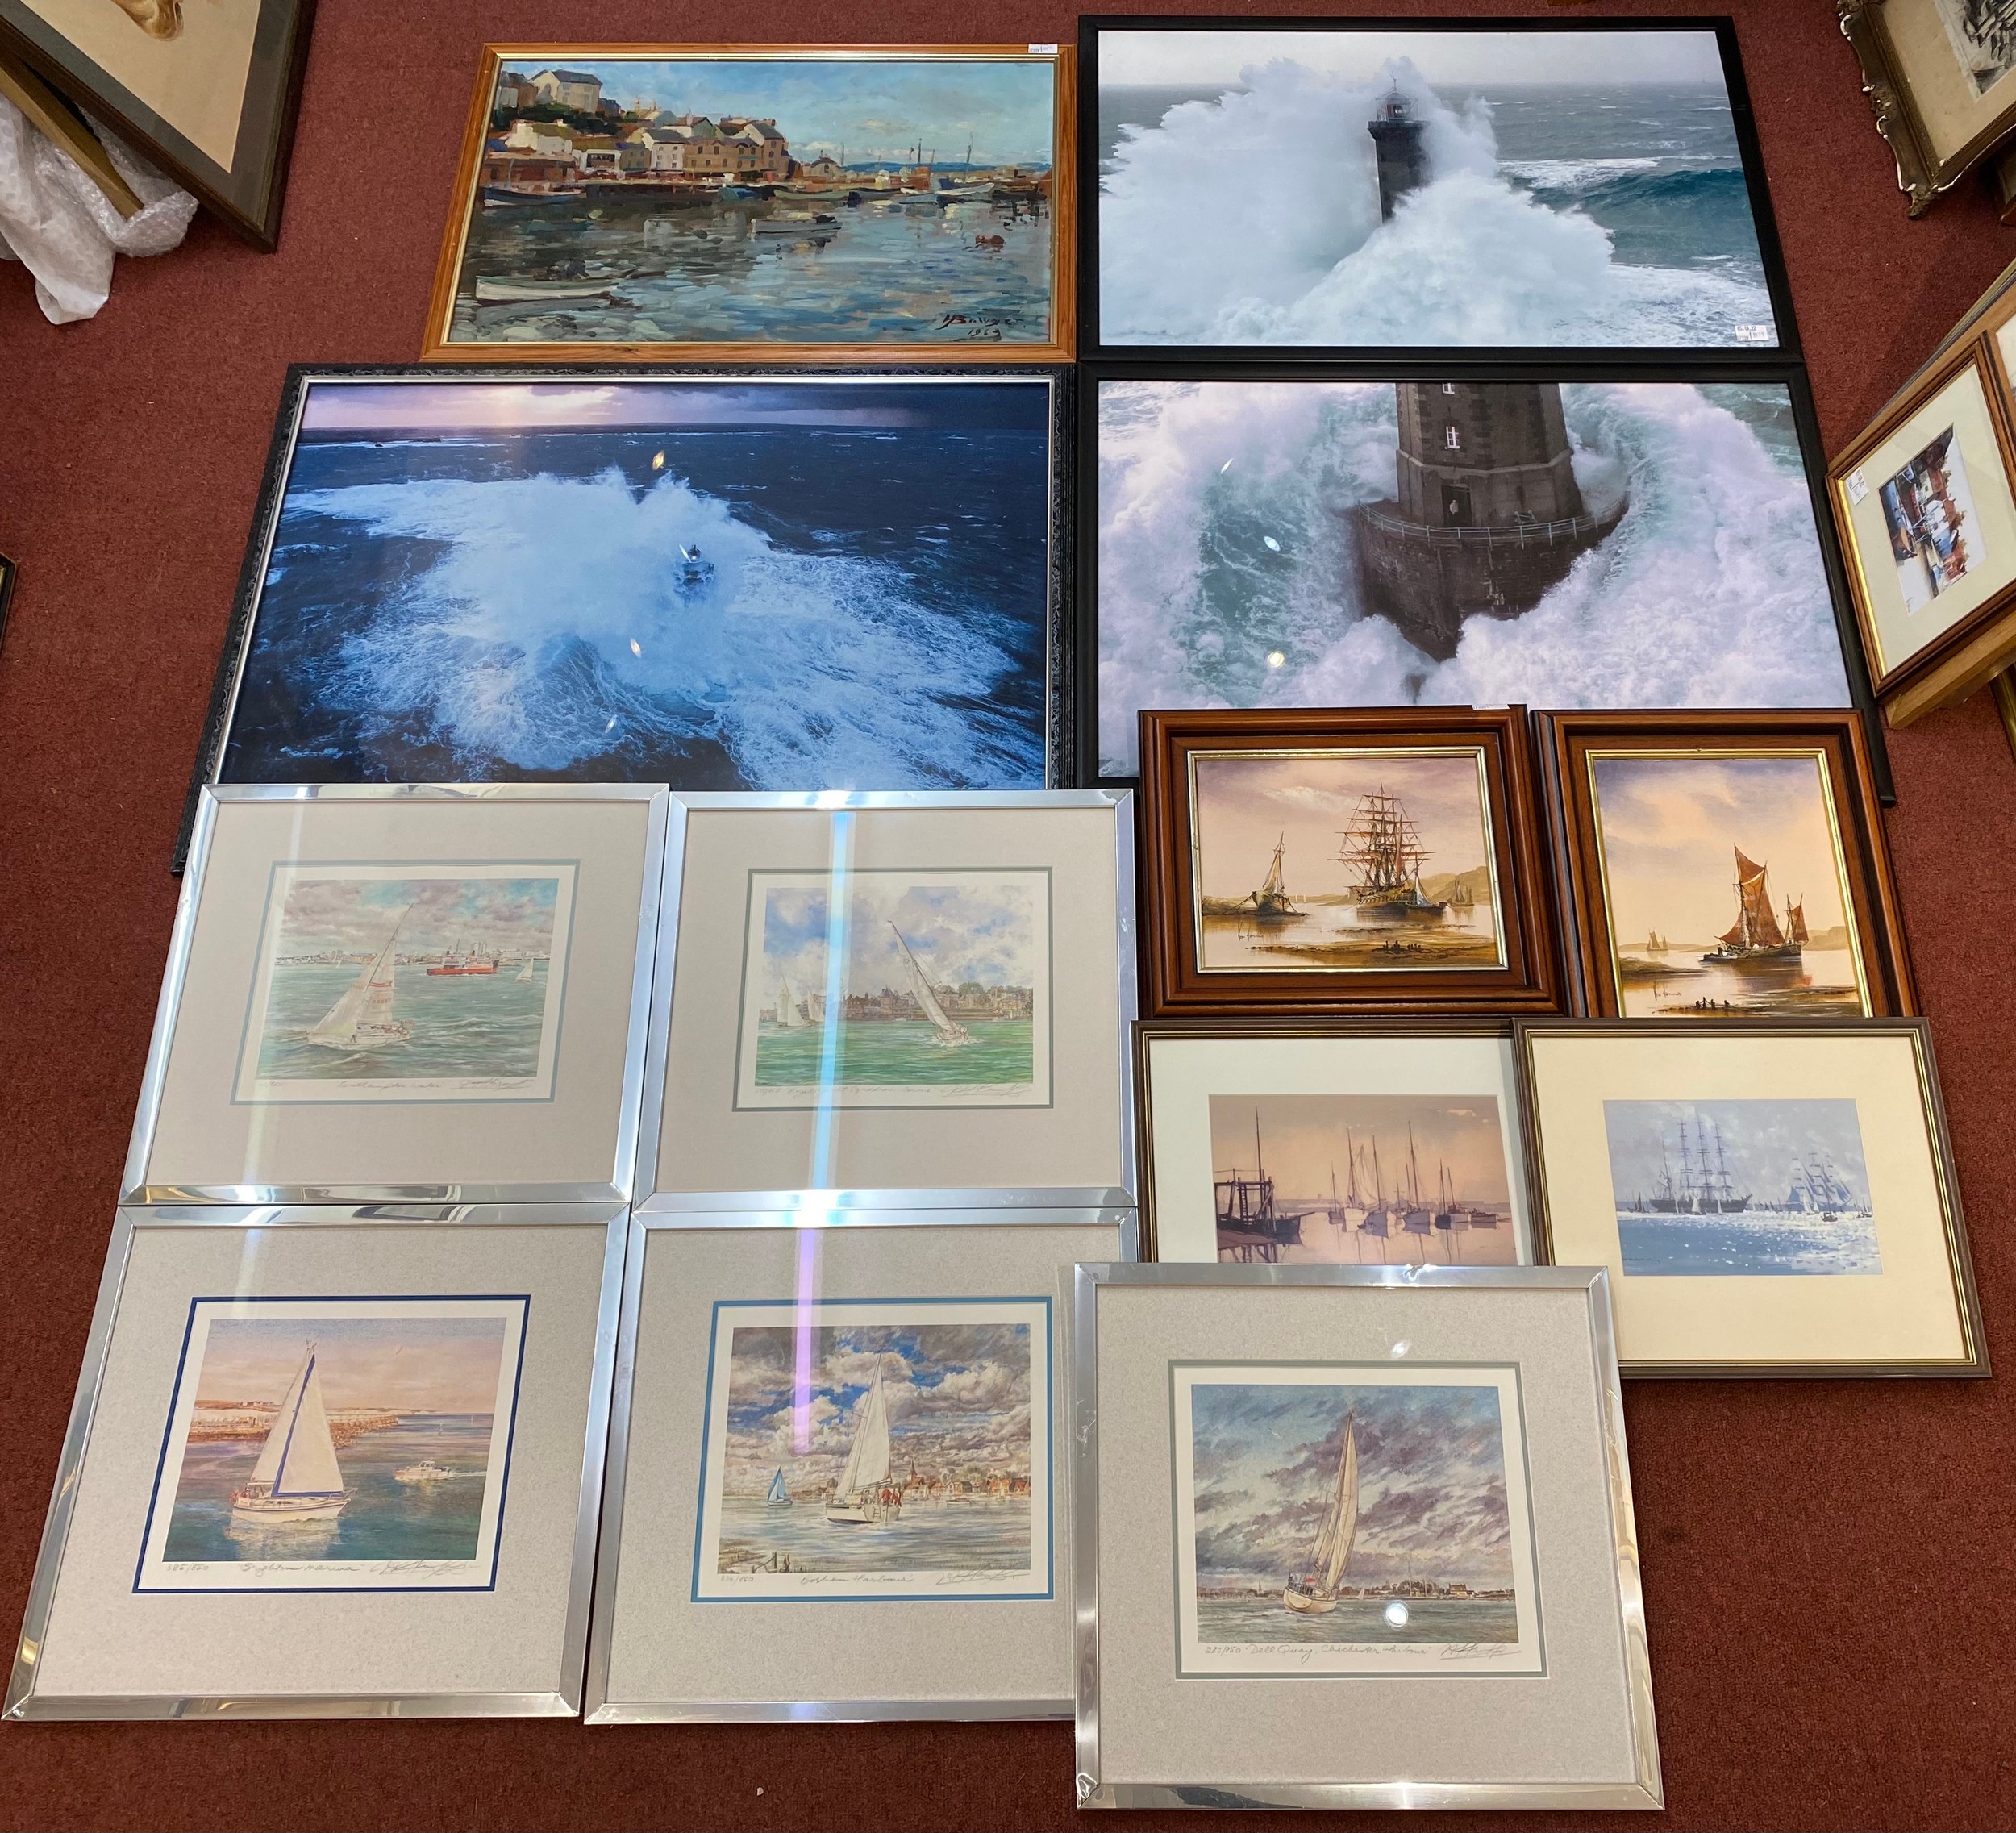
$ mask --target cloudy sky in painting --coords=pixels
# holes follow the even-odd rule
[[[378,950],[397,923],[401,954],[421,955],[464,944],[510,956],[546,953],[552,945],[559,881],[556,877],[372,879],[296,877],[288,890],[275,951],[279,958],[334,952],[348,954]]]
[[[1373,1583],[1409,1577],[1497,1589],[1514,1582],[1497,1390],[1494,1386],[1336,1386],[1256,1383],[1197,1385],[1192,1390],[1196,1548],[1199,1584],[1210,1587],[1246,1581],[1272,1585],[1309,1567],[1339,1468],[1346,1416],[1356,1416],[1361,1512],[1344,1583]]]
[[[1328,1198],[1333,1175],[1339,1194],[1357,1193],[1368,1204],[1375,1197],[1375,1146],[1378,1192],[1390,1200],[1408,1186],[1410,1125],[1421,1194],[1432,1202],[1439,1193],[1439,1168],[1448,1167],[1458,1201],[1504,1205],[1510,1198],[1497,1097],[1488,1094],[1456,1099],[1425,1095],[1210,1095],[1213,1177],[1253,1176],[1257,1117],[1260,1156],[1283,1198]]]
[[[1025,1323],[807,1326],[809,1382],[799,1387],[799,1330],[792,1325],[735,1328],[731,1348],[725,1492],[759,1495],[780,1467],[794,1492],[836,1480],[847,1458],[861,1406],[879,1361],[890,1422],[893,1469],[900,1477],[913,1465],[923,1475],[1031,1475],[1031,1331]]]
[[[898,932],[934,985],[1036,987],[1043,984],[1048,957],[1048,885],[1043,873],[1027,872],[923,877],[898,873],[856,873],[849,880],[845,994],[907,991],[910,985],[898,952]],[[763,992],[773,991],[781,975],[788,975],[794,989],[821,989],[828,985],[829,896],[826,888],[766,885],[758,878],[764,964]]]
[[[198,1405],[262,1402],[277,1406],[283,1399],[310,1343],[316,1345],[319,1381],[328,1409],[378,1409],[403,1413],[491,1414],[496,1402],[506,1322],[497,1316],[433,1318],[215,1318],[211,1321],[197,1387]]]
[[[1843,1098],[1809,1099],[1785,1098],[1677,1102],[1606,1100],[1604,1108],[1614,1195],[1620,1209],[1661,1194],[1663,1172],[1681,1181],[1682,1129],[1685,1126],[1687,1156],[1698,1170],[1703,1127],[1707,1127],[1709,1167],[1725,1166],[1735,1194],[1750,1194],[1760,1204],[1782,1204],[1789,1198],[1797,1162],[1823,1157],[1859,1203],[1868,1203],[1869,1187],[1856,1101]]]

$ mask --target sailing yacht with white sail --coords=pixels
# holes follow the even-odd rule
[[[781,974],[777,1001],[777,1023],[784,1028],[802,1028],[806,1023],[799,1012],[798,1003],[787,976]]]
[[[888,1482],[891,1468],[889,1419],[884,1392],[882,1371],[878,1360],[862,1409],[848,1456],[825,1517],[832,1524],[881,1524],[895,1518],[902,1509],[901,1496]]]
[[[952,1047],[972,1044],[975,1040],[970,1032],[948,1016],[929,980],[896,925],[893,922],[889,924],[911,983],[911,989],[924,1015],[935,1027],[934,1042],[941,1046]]]
[[[316,1344],[310,1342],[264,1441],[249,1480],[231,1497],[234,1521],[267,1525],[334,1520],[356,1493],[344,1485],[319,1382]]]
[[[516,977],[518,983],[525,984],[531,982],[535,977],[535,959],[528,954],[524,959],[519,972]]]
[[[1283,1586],[1282,1602],[1289,1610],[1306,1614],[1327,1614],[1332,1611],[1354,1543],[1359,1510],[1358,1465],[1354,1414],[1347,1414],[1336,1483],[1312,1553],[1312,1573],[1293,1577]]]
[[[369,1050],[403,1044],[413,1037],[414,1023],[394,1017],[396,966],[394,952],[399,931],[408,912],[402,910],[385,943],[370,963],[305,1036],[307,1044],[337,1050]]]

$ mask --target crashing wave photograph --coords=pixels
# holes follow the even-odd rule
[[[1039,371],[1022,377],[801,378],[310,380],[283,478],[229,710],[219,779],[231,782],[656,781],[691,790],[1040,789],[1046,781],[1046,656],[1051,598],[1053,379]]]
[[[1707,29],[1589,31],[1385,31],[1343,27],[1315,30],[1103,30],[1098,35],[1098,338],[1105,347],[1248,345],[1776,348],[1781,340],[1717,34]]]

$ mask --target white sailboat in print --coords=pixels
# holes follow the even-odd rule
[[[533,957],[528,955],[525,958],[516,979],[519,984],[531,983],[535,978],[535,961]]]
[[[316,1345],[311,1341],[273,1421],[248,1483],[231,1494],[231,1514],[235,1521],[266,1525],[334,1520],[355,1493],[344,1486],[319,1378]]]
[[[1312,1554],[1312,1573],[1291,1578],[1283,1589],[1282,1602],[1290,1610],[1310,1614],[1326,1614],[1332,1611],[1354,1542],[1359,1508],[1358,1468],[1354,1414],[1347,1414],[1336,1484]]]
[[[923,1014],[934,1027],[935,1044],[948,1047],[971,1044],[975,1041],[969,1031],[948,1017],[929,981],[896,925],[892,922],[890,925],[912,985],[913,992]]]
[[[825,1518],[835,1524],[880,1524],[895,1518],[901,1510],[901,1496],[887,1484],[892,1465],[889,1423],[879,1360],[863,1404],[849,1454]]]
[[[775,1470],[765,1497],[766,1504],[773,1506],[790,1504],[791,1499],[785,1486],[781,1466]]]
[[[394,1017],[395,944],[406,913],[402,911],[377,956],[306,1035],[307,1044],[337,1050],[369,1050],[403,1044],[414,1035],[414,1024]]]
[[[802,1028],[806,1022],[799,1011],[797,1000],[787,977],[781,975],[777,1003],[777,1019],[779,1025],[786,1028]]]

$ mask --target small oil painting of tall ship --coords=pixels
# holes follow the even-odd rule
[[[1504,952],[1481,753],[1473,747],[1443,751],[1313,751],[1285,756],[1205,755],[1193,760],[1198,895],[1198,964],[1205,972],[1375,972],[1500,967]]]
[[[1049,1548],[1048,1314],[1043,1301],[989,1299],[737,1306],[718,1318],[714,1352],[715,1410],[709,1421],[697,1596],[702,1598],[931,1595],[1025,1596],[1048,1590]]]
[[[1518,1248],[1499,1103],[1494,1093],[1458,1097],[1401,1095],[1211,1095],[1210,1102],[1218,1259],[1226,1263],[1274,1264],[1515,1264]]]
[[[1606,1101],[1603,1105],[1624,1272],[1630,1277],[1875,1274],[1881,1272],[1881,1261],[1857,1106],[1851,1099],[1747,1099],[1702,1101]]]
[[[1870,1009],[1831,786],[1818,753],[1776,753],[1722,757],[1639,754],[1595,756],[1590,767],[1618,1010],[1631,1018],[1866,1014]]]
[[[276,873],[237,1093],[241,1101],[540,1098],[550,1089],[558,1022],[574,866],[560,864],[537,869],[473,867],[409,873],[397,868],[287,868]]]
[[[1399,1672],[1456,1659],[1503,1669],[1527,1666],[1537,1659],[1536,1618],[1518,1413],[1498,1370],[1427,1366],[1397,1370],[1343,1364],[1272,1368],[1179,1364],[1173,1385],[1178,1455],[1181,1667],[1183,1673]]]

